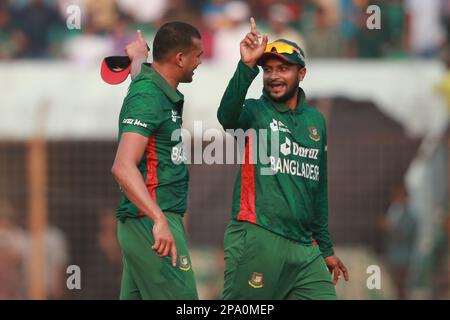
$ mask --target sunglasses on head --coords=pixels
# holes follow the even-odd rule
[[[274,42],[269,44],[268,44],[265,49],[265,53],[274,52],[274,51],[280,54],[284,53],[289,54],[295,53],[299,55],[299,56],[303,58],[303,56],[299,50],[291,45],[283,42]]]

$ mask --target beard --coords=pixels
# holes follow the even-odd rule
[[[266,85],[266,91],[268,92],[271,99],[276,102],[283,103],[287,102],[289,100],[298,92],[298,88],[299,84],[297,83],[291,87],[287,88],[286,92],[283,95],[279,96],[273,96],[270,89],[270,84]]]
[[[191,75],[185,75],[180,81],[180,83],[191,83],[193,80],[193,76]]]
[[[193,81],[193,77],[195,69],[184,73],[182,79],[181,78],[180,83],[191,83]]]

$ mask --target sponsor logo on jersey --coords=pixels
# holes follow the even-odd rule
[[[187,271],[191,269],[191,266],[187,257],[185,256],[180,256],[180,262],[179,269],[185,271]]]
[[[147,128],[147,124],[142,122],[138,119],[127,118],[122,121],[122,124],[128,124],[142,127]]]
[[[281,144],[280,148],[280,152],[285,156],[287,156],[291,154],[291,143],[290,139],[286,137],[285,143]]]
[[[301,162],[294,160],[283,158],[278,158],[271,156],[270,161],[271,168],[274,173],[288,174],[293,176],[297,176],[316,181],[319,181],[319,166],[317,165],[309,164]]]
[[[320,141],[320,135],[318,133],[318,129],[313,126],[310,126],[309,129],[310,134],[309,135],[310,139],[312,139],[312,140],[317,142]]]
[[[270,129],[275,132],[275,131],[286,132],[291,133],[287,126],[280,121],[273,119],[273,120],[270,124]]]
[[[262,288],[263,286],[263,275],[264,274],[260,273],[253,272],[252,276],[248,279],[248,283],[251,287],[256,288]]]
[[[291,154],[303,158],[318,160],[319,149],[302,147],[297,143],[295,141],[291,141],[288,137],[285,137],[285,141],[284,143],[280,145],[280,151],[284,156],[288,156]]]

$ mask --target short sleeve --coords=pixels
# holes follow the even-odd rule
[[[133,132],[149,137],[154,133],[164,120],[161,104],[159,100],[153,96],[148,94],[138,94],[126,99],[123,106],[125,111],[120,124],[123,132]]]

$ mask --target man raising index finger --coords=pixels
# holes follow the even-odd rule
[[[297,44],[282,38],[268,44],[267,34],[259,43],[256,23],[252,17],[250,31],[240,43],[241,60],[221,100],[217,115],[224,129],[260,130],[259,134],[247,136],[245,142],[244,163],[240,165],[235,184],[232,209],[232,219],[227,228],[224,239],[225,272],[223,299],[336,299],[335,284],[341,270],[348,281],[348,273],[344,265],[335,254],[328,228],[327,136],[325,119],[319,111],[305,103],[305,93],[299,85],[306,75],[304,51]],[[246,99],[247,90],[259,72],[258,65],[263,68],[263,95],[258,99]],[[270,164],[258,158],[260,154],[269,155]],[[264,135],[262,142],[257,139]]]
[[[258,57],[260,57],[263,53],[267,44],[268,40],[267,34],[264,35],[260,44],[259,39],[259,33],[257,30],[256,23],[253,17],[250,20],[251,25],[251,29],[249,33],[243,39],[240,44],[240,48],[241,58],[242,62],[246,64],[251,68],[253,68]]]

